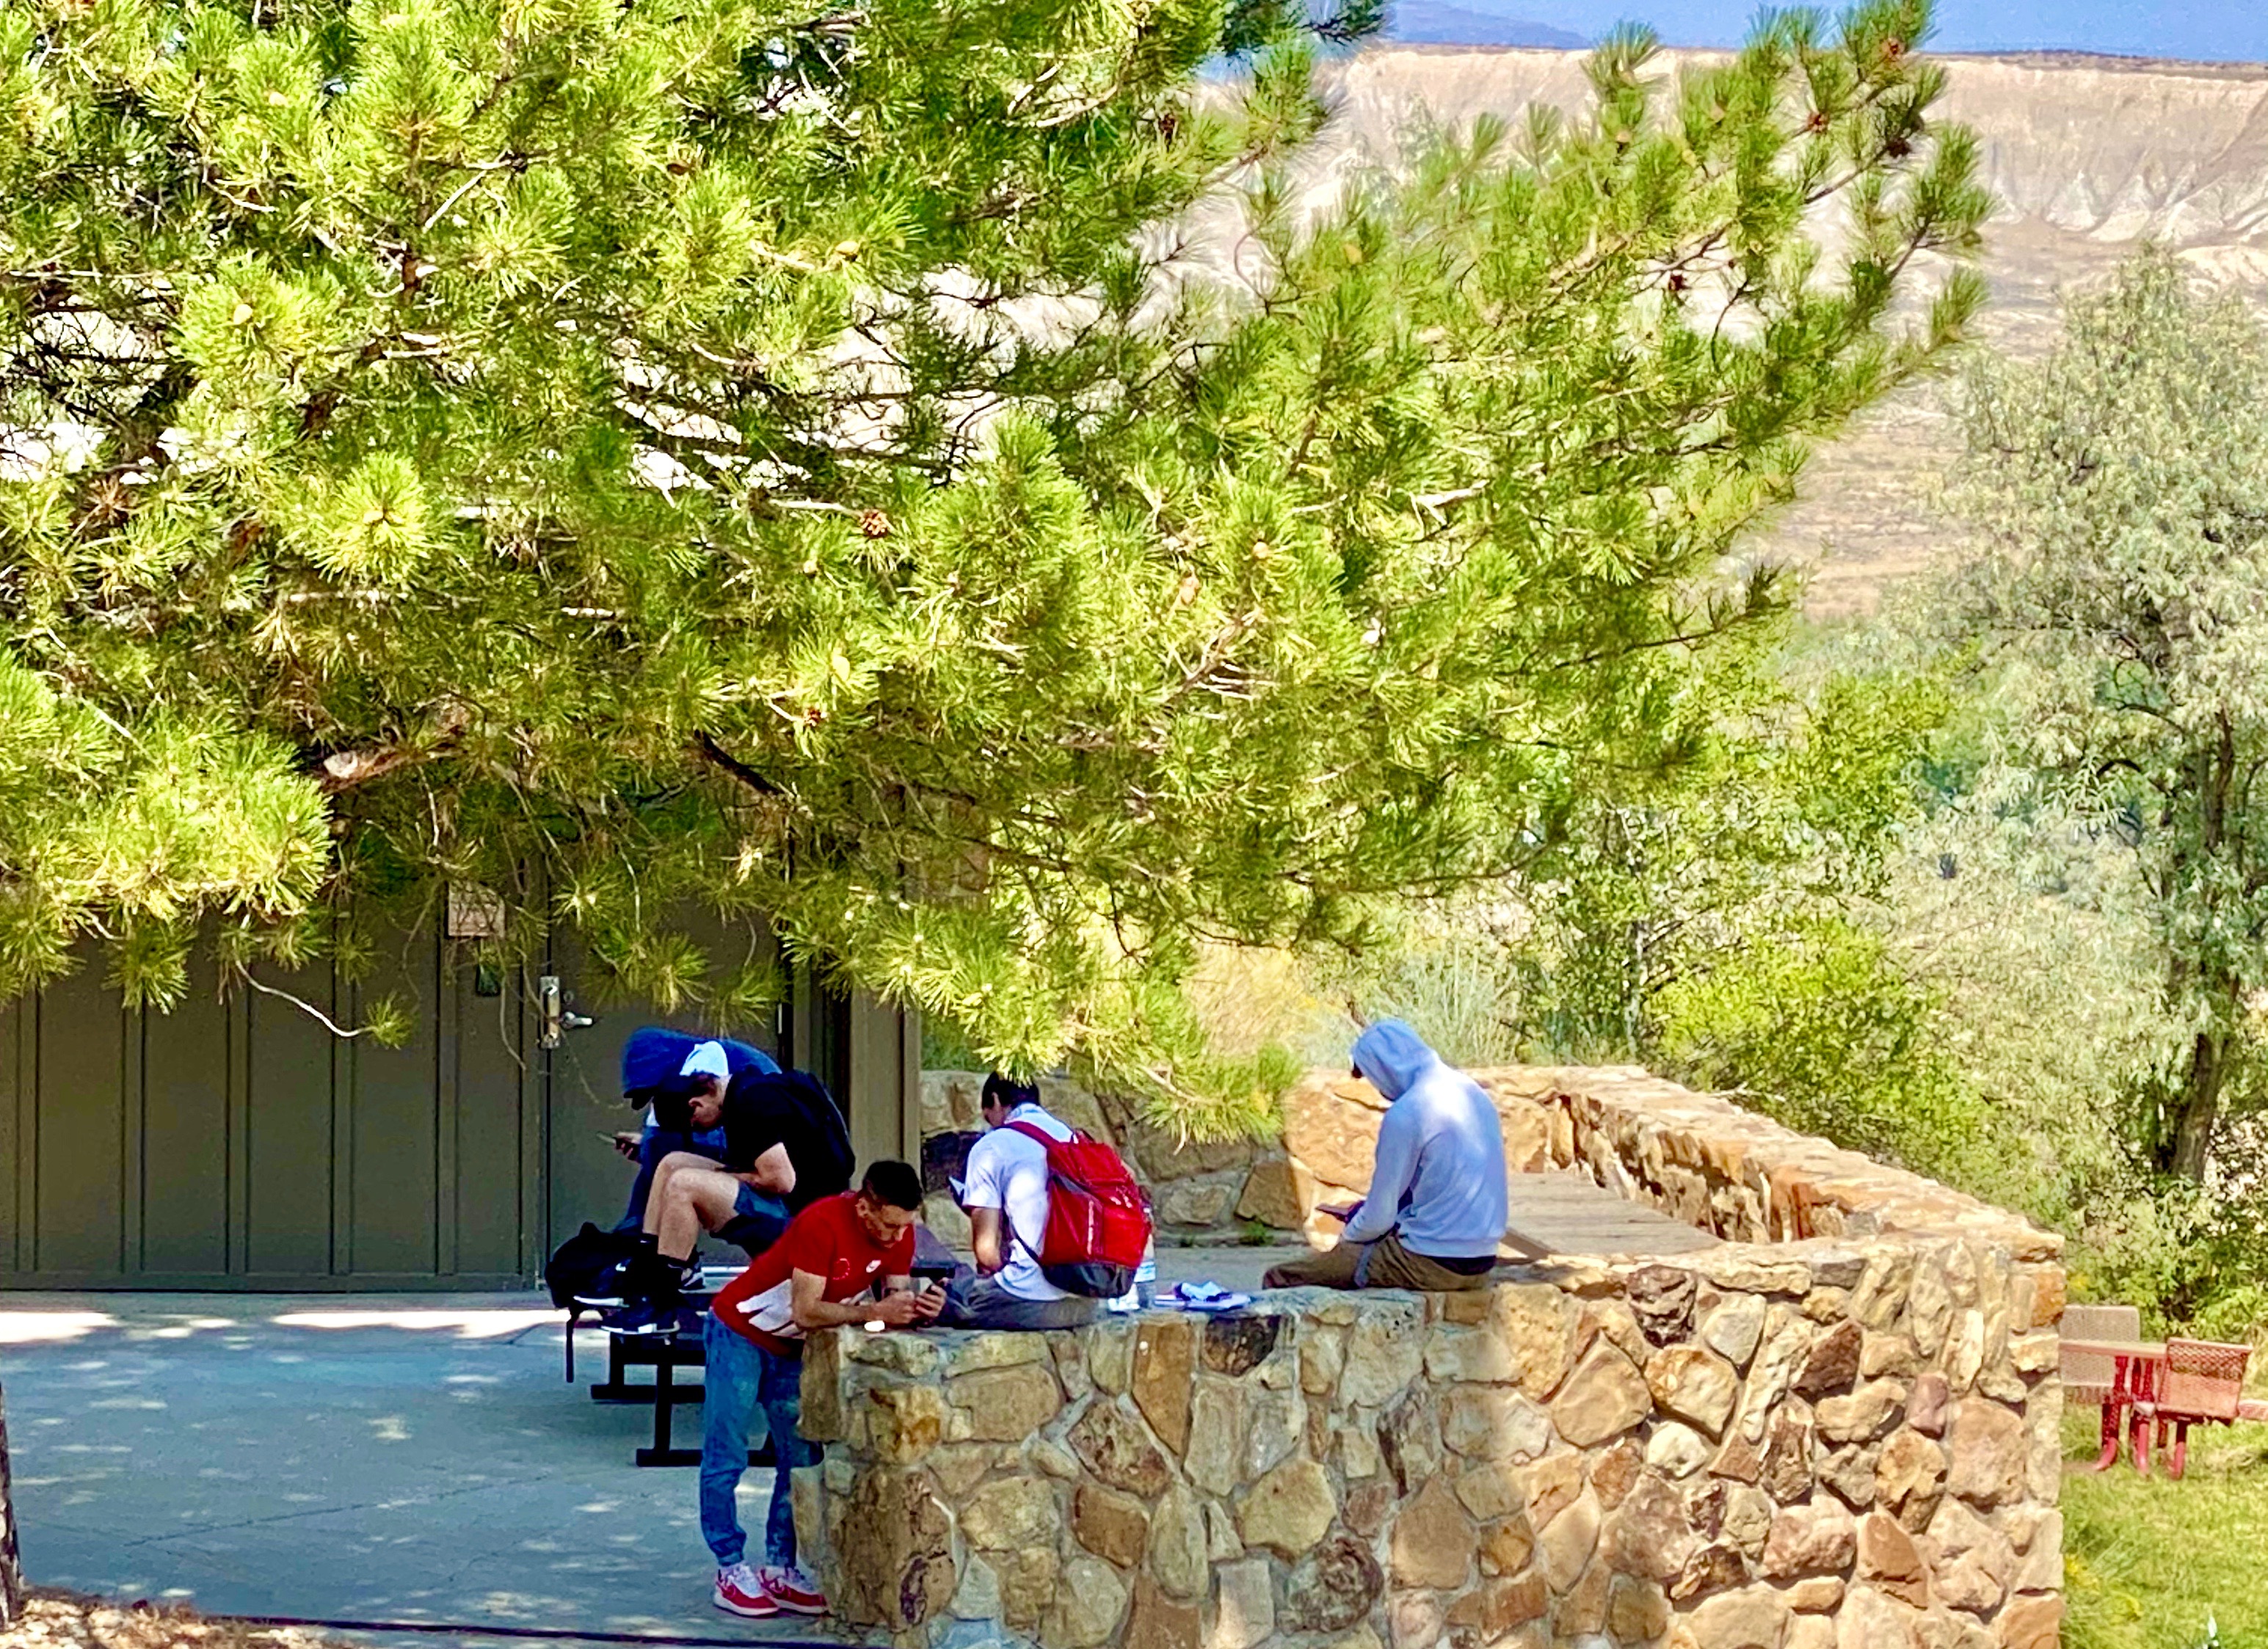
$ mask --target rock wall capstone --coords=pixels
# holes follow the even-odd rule
[[[831,1333],[814,1340],[805,1366],[804,1426],[824,1456],[795,1482],[799,1533],[844,1619],[924,1649],[1030,1642],[1058,1649],[1537,1649],[1560,1644],[1689,1649],[2053,1649],[2061,1614],[2059,1240],[2004,1212],[1634,1071],[1484,1072],[1504,1114],[1512,1162],[1574,1169],[1716,1233],[1722,1246],[1672,1258],[1557,1258],[1500,1269],[1491,1287],[1459,1295],[1285,1291],[1231,1318],[1145,1312],[1057,1335]]]

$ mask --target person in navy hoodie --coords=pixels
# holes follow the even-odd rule
[[[724,1091],[709,1072],[687,1071],[688,1060],[707,1039],[673,1028],[650,1026],[633,1031],[624,1045],[620,1064],[624,1101],[645,1108],[643,1130],[616,1134],[616,1147],[638,1167],[618,1232],[641,1229],[657,1166],[672,1153],[685,1152],[722,1161],[726,1141],[723,1128],[664,1128],[656,1118],[655,1101],[693,1095],[696,1091]],[[745,1069],[776,1074],[780,1067],[762,1050],[733,1039],[713,1039],[725,1056],[725,1084]]]

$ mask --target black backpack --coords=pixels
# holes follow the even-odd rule
[[[548,1261],[543,1277],[555,1307],[563,1309],[571,1307],[576,1296],[608,1292],[616,1270],[636,1253],[638,1237],[635,1232],[602,1231],[587,1220],[578,1233],[563,1242]]]

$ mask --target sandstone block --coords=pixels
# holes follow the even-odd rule
[[[1813,1480],[1813,1420],[1802,1402],[1793,1401],[1773,1414],[1768,1424],[1757,1478],[1758,1486],[1776,1500],[1789,1501],[1801,1498]]]
[[[1837,1649],[1919,1649],[1916,1628],[1921,1617],[1900,1601],[1875,1586],[1862,1585],[1851,1587],[1837,1620]]]
[[[1881,1444],[1852,1444],[1830,1451],[1817,1459],[1815,1469],[1818,1482],[1833,1491],[1855,1511],[1861,1511],[1874,1505],[1877,1492],[1876,1474],[1882,1451]]]
[[[1001,1600],[1001,1619],[1011,1629],[1034,1637],[1054,1603],[1061,1572],[1061,1561],[1052,1545],[994,1554],[990,1560],[998,1572]]]
[[[1238,1512],[1239,1535],[1247,1547],[1270,1547],[1289,1560],[1308,1551],[1329,1528],[1338,1510],[1330,1482],[1320,1463],[1303,1457],[1286,1461],[1256,1483]],[[1428,1488],[1438,1488],[1440,1498],[1455,1508],[1454,1495],[1444,1479],[1437,1477]]]
[[[1865,1335],[1859,1324],[1846,1319],[1819,1336],[1812,1345],[1793,1384],[1795,1394],[1808,1398],[1817,1398],[1847,1389],[1859,1374]]]
[[[1441,1641],[1446,1627],[1443,1605],[1437,1594],[1427,1592],[1391,1592],[1386,1599],[1390,1649],[1431,1649]]]
[[[1261,1161],[1253,1167],[1243,1183],[1234,1211],[1239,1218],[1256,1220],[1275,1230],[1299,1231],[1318,1199],[1316,1177],[1305,1166],[1280,1158]]]
[[[1076,1557],[1065,1564],[1053,1607],[1043,1622],[1040,1636],[1045,1649],[1096,1649],[1111,1639],[1126,1611],[1128,1594],[1125,1584],[1110,1564],[1091,1557]]]
[[[1528,1502],[1528,1487],[1524,1474],[1510,1462],[1490,1462],[1474,1466],[1456,1476],[1455,1487],[1460,1500],[1477,1520],[1491,1521],[1524,1512]],[[1349,1500],[1351,1506],[1355,1491],[1350,1490]]]
[[[1233,1386],[1246,1399],[1245,1447],[1240,1463],[1240,1481],[1250,1481],[1270,1471],[1298,1450],[1304,1440],[1306,1405],[1295,1392],[1267,1389],[1249,1390],[1249,1381],[1236,1381]]]
[[[934,1492],[934,1480],[919,1471],[877,1470],[860,1473],[842,1510],[845,1525],[859,1531],[858,1540],[829,1542],[843,1579],[843,1612],[856,1623],[905,1630],[921,1626],[946,1611],[960,1584],[951,1554],[952,1518]]]
[[[1238,1383],[1202,1380],[1191,1401],[1189,1437],[1183,1464],[1190,1482],[1211,1494],[1227,1494],[1241,1482],[1252,1395]]]
[[[1607,1627],[1616,1641],[1627,1645],[1650,1645],[1657,1641],[1668,1629],[1669,1616],[1668,1603],[1660,1586],[1624,1574],[1616,1574],[1609,1584],[1607,1604]]]
[[[1995,1640],[2004,1649],[2057,1649],[2064,1606],[2060,1596],[2021,1596],[2009,1603],[1994,1622]]]
[[[1616,1571],[1666,1584],[1677,1577],[1698,1545],[1689,1522],[1683,1496],[1665,1480],[1649,1476],[1638,1482],[1609,1521],[1605,1557]]]
[[[1981,1519],[1958,1499],[1946,1499],[1931,1519],[1923,1549],[1933,1563],[1933,1594],[1939,1604],[1982,1615],[1997,1609],[2007,1596],[2017,1559],[2009,1538]]]
[[[1583,1573],[1597,1547],[1602,1516],[1594,1496],[1586,1491],[1565,1506],[1550,1523],[1538,1530],[1537,1542],[1541,1564],[1554,1593],[1569,1591]]]
[[[1495,1575],[1516,1573],[1528,1564],[1535,1550],[1535,1539],[1524,1517],[1514,1515],[1490,1524],[1481,1531],[1478,1555],[1483,1573]]]
[[[1083,1483],[1073,1492],[1071,1526],[1074,1537],[1089,1550],[1123,1568],[1131,1568],[1141,1560],[1150,1540],[1150,1516],[1144,1502],[1093,1483]]]
[[[945,1398],[967,1424],[955,1426],[956,1435],[976,1440],[1020,1442],[1038,1432],[1060,1412],[1064,1400],[1050,1364],[1035,1363],[954,1376],[946,1381]]]
[[[1815,1614],[1831,1614],[1842,1606],[1846,1590],[1845,1579],[1833,1576],[1813,1576],[1798,1580],[1785,1589],[1784,1594],[1792,1611]]]
[[[1929,1601],[1928,1565],[1911,1536],[1892,1516],[1878,1511],[1859,1520],[1857,1547],[1857,1572],[1859,1577],[1898,1601],[1918,1609],[1926,1607]]]
[[[1653,1399],[1645,1379],[1628,1357],[1611,1344],[1598,1343],[1574,1370],[1551,1404],[1552,1421],[1562,1437],[1578,1447],[1591,1447],[1635,1425],[1652,1410]]]
[[[1694,1550],[1669,1586],[1669,1597],[1682,1603],[1722,1590],[1746,1585],[1750,1578],[1747,1561],[1736,1547],[1722,1542],[1715,1542]]]
[[[1901,1335],[1867,1332],[1862,1347],[1859,1374],[1870,1380],[1887,1375],[1911,1380],[1919,1373],[1919,1357],[1910,1337]]]
[[[958,1619],[998,1623],[1003,1610],[998,1577],[988,1562],[972,1553],[961,1566],[961,1581],[949,1607],[951,1614]]]
[[[1764,1299],[1752,1294],[1733,1294],[1704,1317],[1700,1332],[1703,1343],[1737,1366],[1744,1367],[1755,1351],[1764,1326],[1766,1304]]]
[[[1896,1432],[1885,1445],[1874,1473],[1876,1500],[1911,1531],[1925,1529],[1944,1491],[1946,1468],[1943,1451],[1933,1439],[1910,1427]]]
[[[1535,1465],[1527,1476],[1527,1513],[1531,1525],[1539,1530],[1545,1528],[1582,1492],[1587,1480],[1587,1463],[1582,1454],[1565,1453],[1550,1457]]]
[[[1381,1452],[1388,1469],[1404,1495],[1410,1494],[1440,1469],[1443,1460],[1436,1394],[1432,1388],[1421,1386],[1410,1390],[1381,1414],[1376,1429]]]
[[[2028,1479],[2028,1442],[2023,1418],[2011,1410],[1985,1399],[1971,1398],[1956,1404],[1947,1435],[1948,1462],[1947,1492],[1980,1505],[1996,1505],[2013,1500],[2022,1492]]]
[[[1253,1649],[1274,1631],[1276,1619],[1270,1572],[1266,1558],[1252,1557],[1221,1565],[1217,1571],[1218,1588],[1213,1629],[1208,1641],[1208,1649]]]
[[[1091,1473],[1106,1484],[1147,1499],[1161,1495],[1173,1478],[1167,1462],[1137,1418],[1117,1404],[1096,1401],[1071,1429],[1066,1439]]]
[[[1941,1437],[1949,1415],[1950,1394],[1948,1383],[1942,1373],[1932,1370],[1920,1374],[1914,1382],[1908,1403],[1908,1424],[1928,1437]]]
[[[1204,1508],[1189,1491],[1177,1483],[1161,1498],[1149,1520],[1147,1552],[1148,1570],[1166,1593],[1175,1598],[1195,1601],[1204,1599],[1209,1576],[1209,1547]]]
[[[944,1371],[947,1375],[963,1375],[983,1371],[1051,1361],[1051,1354],[1044,1335],[1022,1332],[979,1330],[957,1332],[925,1342],[937,1347]],[[905,1336],[859,1336],[850,1337],[851,1343],[861,1346],[878,1345]]]
[[[1233,1377],[1241,1377],[1267,1361],[1283,1340],[1285,1318],[1272,1314],[1242,1315],[1205,1318],[1202,1323],[1201,1361],[1206,1371]],[[1275,1389],[1292,1383],[1288,1379],[1271,1383]],[[1272,1386],[1263,1371],[1263,1386]]]
[[[1736,1591],[1718,1594],[1701,1601],[1686,1619],[1696,1642],[1711,1649],[1780,1649],[1789,1612],[1777,1592],[1769,1586],[1753,1586]]]
[[[1425,1347],[1423,1307],[1410,1301],[1361,1300],[1361,1312],[1349,1334],[1338,1396],[1341,1404],[1379,1409],[1403,1393],[1421,1371]]]
[[[1123,1649],[1201,1649],[1201,1612],[1197,1603],[1177,1601],[1165,1595],[1148,1577],[1139,1577],[1134,1586]]]
[[[1856,1552],[1857,1526],[1851,1513],[1833,1498],[1822,1496],[1783,1508],[1774,1519],[1759,1565],[1759,1573],[1770,1579],[1789,1579],[1806,1574],[1837,1574],[1852,1565]]]
[[[1009,1550],[1043,1544],[1052,1549],[1059,1520],[1055,1491],[1047,1483],[1032,1477],[1008,1477],[983,1485],[962,1506],[960,1520],[961,1534],[970,1546],[978,1550]]]
[[[1389,1545],[1392,1574],[1397,1586],[1449,1588],[1464,1585],[1470,1571],[1476,1544],[1474,1528],[1446,1476],[1438,1474],[1428,1480],[1394,1520]]]
[[[1440,1409],[1441,1439],[1450,1451],[1473,1460],[1533,1461],[1549,1451],[1554,1437],[1550,1418],[1545,1411],[1513,1389],[1501,1387],[1461,1386],[1447,1391]]]
[[[1868,1382],[1847,1395],[1825,1398],[1815,1406],[1815,1422],[1820,1435],[1835,1442],[1862,1442],[1871,1440],[1885,1433],[1902,1414],[1908,1390],[1904,1382],[1888,1379]]]
[[[1602,1507],[1610,1511],[1619,1506],[1638,1482],[1644,1466],[1643,1449],[1636,1438],[1626,1436],[1592,1459],[1588,1478],[1591,1488],[1599,1496]]]
[[[1160,1226],[1197,1228],[1211,1227],[1225,1218],[1241,1190],[1241,1182],[1233,1176],[1226,1180],[1208,1178],[1177,1181],[1163,1187],[1157,1197],[1155,1209],[1156,1219]]]
[[[1189,1439],[1191,1395],[1197,1360],[1198,1323],[1187,1316],[1144,1317],[1138,1321],[1129,1388],[1135,1402],[1160,1439],[1176,1454],[1183,1453]]]
[[[1646,1466],[1671,1478],[1683,1478],[1700,1469],[1709,1461],[1710,1447],[1706,1440],[1692,1428],[1675,1421],[1658,1424],[1647,1440],[1645,1458]]]
[[[1098,1389],[1113,1395],[1124,1394],[1130,1380],[1132,1351],[1138,1320],[1127,1316],[1108,1314],[1081,1334],[1088,1374]]]
[[[1287,1579],[1281,1622],[1284,1631],[1298,1633],[1343,1631],[1363,1622],[1385,1588],[1385,1573],[1366,1542],[1342,1533],[1319,1543],[1293,1566]]]
[[[1512,1631],[1544,1615],[1550,1599],[1543,1579],[1540,1575],[1530,1575],[1487,1580],[1449,1605],[1444,1616],[1449,1641],[1457,1649],[1480,1649],[1502,1643]]]
[[[862,1392],[852,1404],[846,1427],[854,1444],[861,1443],[876,1459],[895,1465],[909,1465],[925,1457],[943,1439],[946,1418],[945,1398],[934,1384],[873,1386]]]
[[[1701,1347],[1678,1344],[1656,1352],[1646,1364],[1646,1382],[1658,1408],[1697,1425],[1712,1436],[1721,1434],[1739,1396],[1739,1378],[1731,1362]]]

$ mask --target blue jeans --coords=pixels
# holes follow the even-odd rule
[[[771,1567],[792,1567],[797,1553],[790,1475],[794,1469],[816,1462],[819,1450],[799,1433],[800,1357],[783,1357],[755,1343],[711,1314],[706,1321],[703,1449],[698,1492],[701,1530],[720,1568],[743,1562],[747,1541],[737,1514],[736,1489],[747,1464],[753,1420],[759,1410],[773,1443],[775,1479],[765,1527],[765,1563]]]
[[[793,1218],[783,1199],[742,1184],[736,1195],[733,1217],[717,1234],[743,1248],[751,1257],[762,1254],[776,1242]]]

